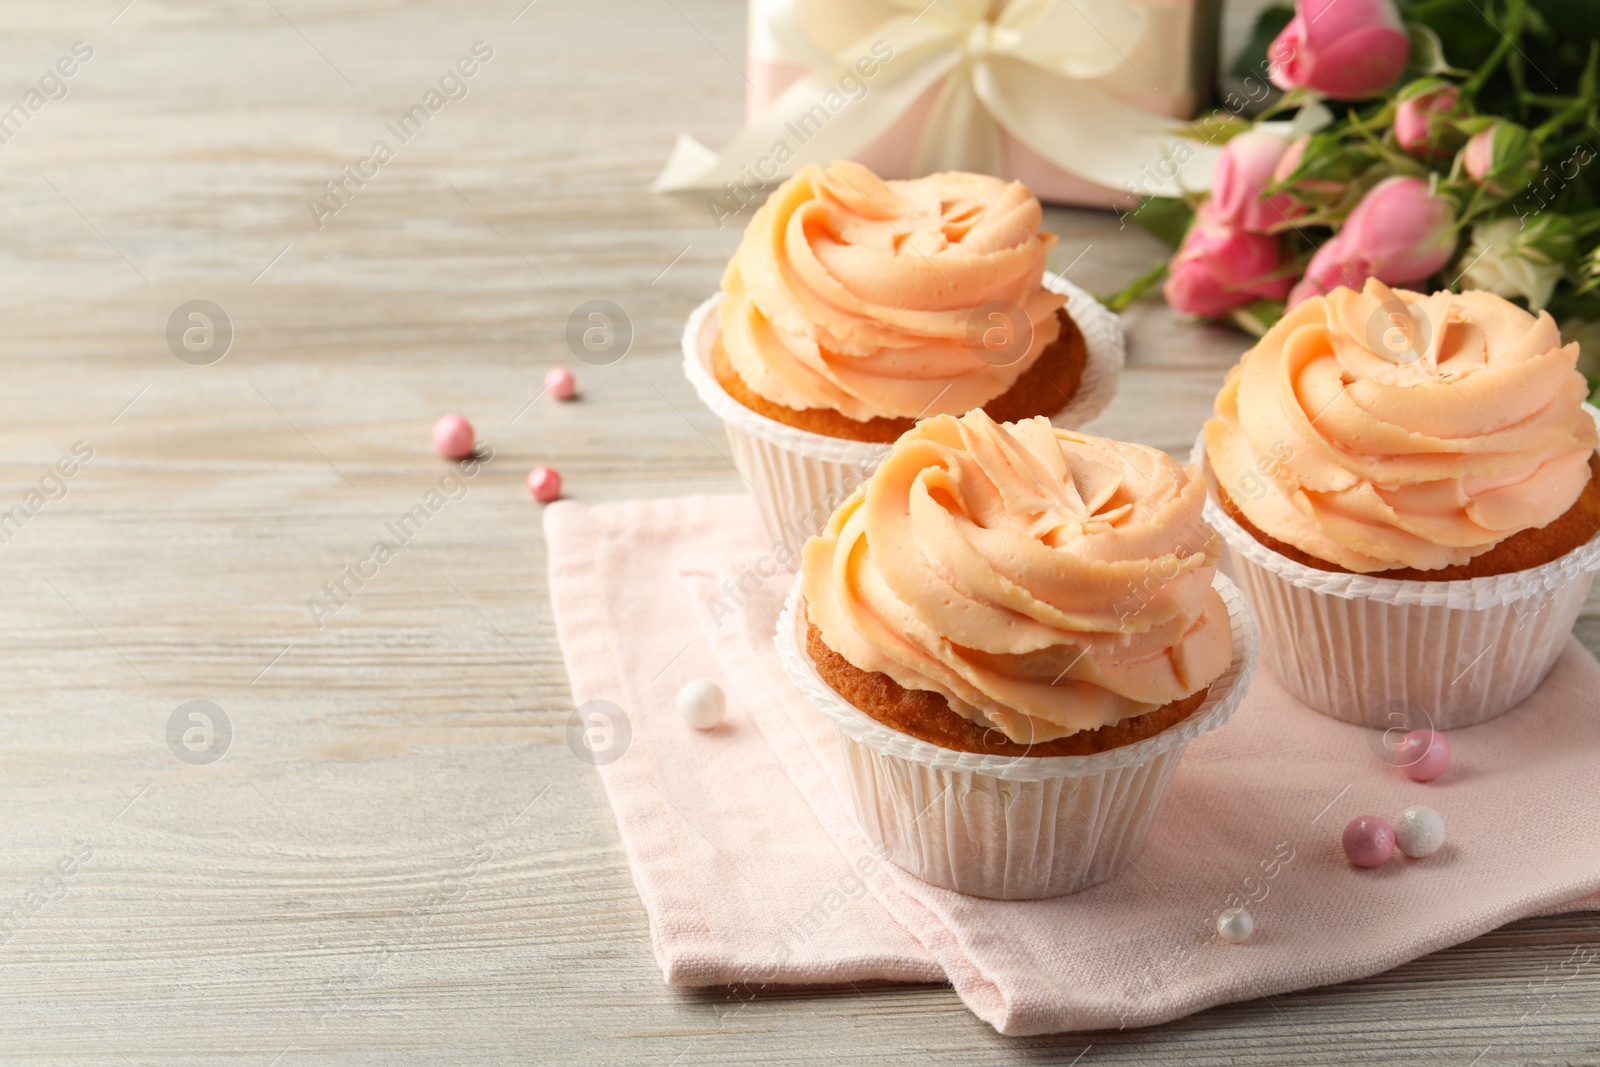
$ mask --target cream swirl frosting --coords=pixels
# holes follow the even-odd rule
[[[1366,573],[1401,568],[1431,570],[1464,563],[1517,532],[1547,525],[1573,506],[1591,475],[1587,463],[1597,444],[1596,428],[1582,406],[1588,388],[1575,367],[1579,347],[1563,344],[1549,314],[1533,315],[1489,292],[1417,294],[1371,282],[1359,293],[1345,288],[1303,302],[1278,322],[1229,374],[1205,429],[1207,459],[1227,497],[1261,532],[1350,571]]]
[[[1044,416],[1002,425],[976,409],[959,419],[947,415],[925,420],[902,436],[873,476],[835,512],[826,530],[803,547],[802,584],[809,619],[829,646],[860,670],[885,673],[905,688],[941,693],[954,711],[1026,745],[1116,723],[1190,695],[1216,680],[1231,660],[1228,611],[1212,586],[1221,540],[1200,520],[1206,491],[1198,472],[1153,449],[1055,429]]]
[[[840,162],[825,168],[809,165],[779,187],[755,213],[724,276],[719,321],[724,348],[734,369],[754,393],[793,409],[830,408],[858,421],[963,412],[1003,394],[1060,333],[1056,313],[1066,300],[1040,284],[1054,235],[1040,232],[1041,204],[1022,184],[974,174],[943,173],[908,181],[884,181],[856,163]],[[992,362],[979,358],[971,339],[973,322],[989,304],[1004,308],[1002,329],[1031,330],[1031,344]]]

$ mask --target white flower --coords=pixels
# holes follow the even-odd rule
[[[1546,305],[1563,274],[1563,267],[1542,251],[1527,242],[1522,223],[1513,217],[1474,226],[1471,246],[1467,252],[1468,266],[1462,278],[1465,287],[1485,290],[1506,298],[1525,297],[1531,310],[1538,311]]]

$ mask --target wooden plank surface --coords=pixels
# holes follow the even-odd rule
[[[570,702],[549,612],[538,511],[520,485],[532,464],[553,463],[579,502],[740,488],[716,447],[718,428],[676,369],[683,316],[715,287],[738,227],[717,228],[702,198],[645,191],[679,130],[719,144],[741,121],[743,9],[738,0],[338,0],[10,0],[0,12],[0,112],[26,95],[81,40],[93,54],[1,145],[0,510],[25,509],[0,546],[4,739],[0,753],[0,1058],[35,1063],[446,1062],[462,1049],[482,1063],[1600,1063],[1600,929],[1593,914],[1523,922],[1367,981],[1220,1008],[1152,1030],[1006,1040],[975,1020],[946,987],[684,993],[663,987],[600,783],[564,743]],[[1155,302],[1130,311],[1131,366],[1103,432],[1186,450],[1241,337],[1181,322]],[[1057,266],[1094,291],[1112,290],[1150,264],[1159,248],[1106,214],[1052,210]],[[603,370],[576,365],[563,340],[569,313],[596,297],[622,305],[636,334],[627,358]],[[307,608],[430,490],[445,498],[423,527],[332,615]],[[166,337],[174,310],[200,298],[221,306],[235,333],[225,359],[200,367],[176,359]],[[427,442],[430,421],[445,409],[470,413],[496,451],[475,477],[453,484]],[[188,700],[214,701],[232,726],[225,756],[206,766],[179,762],[168,743],[169,720]],[[480,40],[493,56],[403,145],[385,131]],[[321,227],[306,203],[381,138],[396,151]],[[527,405],[554,364],[579,367],[582,401]],[[1600,648],[1600,616],[1590,607],[1579,633]]]

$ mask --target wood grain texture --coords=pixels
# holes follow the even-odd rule
[[[657,1063],[1600,1063],[1596,915],[1527,921],[1366,981],[1220,1008],[1152,1030],[1008,1041],[975,1020],[944,987],[685,993],[664,988],[598,779],[565,746],[570,701],[547,603],[539,516],[520,484],[530,465],[553,463],[578,501],[739,489],[716,425],[676,369],[683,316],[715,286],[738,229],[716,227],[702,199],[645,191],[679,130],[719,144],[741,121],[743,8],[739,0],[269,0],[10,0],[0,11],[0,111],[82,39],[94,57],[1,148],[0,512],[22,502],[77,441],[94,454],[1,545],[0,915],[0,1058],[25,1063]],[[1241,340],[1228,330],[1183,324],[1154,302],[1127,314],[1132,363],[1101,432],[1186,451]],[[427,429],[442,410],[468,412],[495,454],[335,615],[315,623],[306,603],[446,476]],[[480,39],[494,58],[321,229],[306,205]],[[1160,251],[1109,215],[1052,210],[1057,266],[1094,291],[1114,290]],[[624,306],[636,333],[627,358],[607,369],[578,366],[563,340],[569,314],[594,297]],[[164,336],[174,308],[199,297],[223,306],[237,333],[226,359],[200,368],[176,360]],[[227,755],[207,767],[179,762],[167,746],[167,720],[189,699],[216,701],[233,726]],[[579,403],[534,402],[545,369],[562,362],[580,370]],[[1578,628],[1590,649],[1600,647],[1600,612]]]

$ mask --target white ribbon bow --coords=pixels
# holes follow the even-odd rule
[[[1207,188],[1216,150],[1193,146],[1174,155],[1174,119],[1143,110],[1088,82],[1131,65],[1130,54],[1147,30],[1152,14],[1121,0],[761,0],[752,7],[752,45],[757,57],[811,68],[717,155],[683,134],[653,188],[659,191],[718,188],[729,182],[749,182],[755,161],[766,162],[763,182],[785,177],[803,165],[853,157],[890,129],[931,86],[943,79],[915,152],[916,175],[955,169],[1006,176],[1003,131],[1065,171],[1113,188],[1168,197]],[[874,56],[874,45],[893,54],[865,84],[865,94],[847,102],[803,142],[795,133],[794,121],[832,94],[840,100],[840,79],[855,74],[857,61]],[[790,151],[780,164],[770,162],[780,140]],[[1155,93],[1156,81],[1136,71]]]

